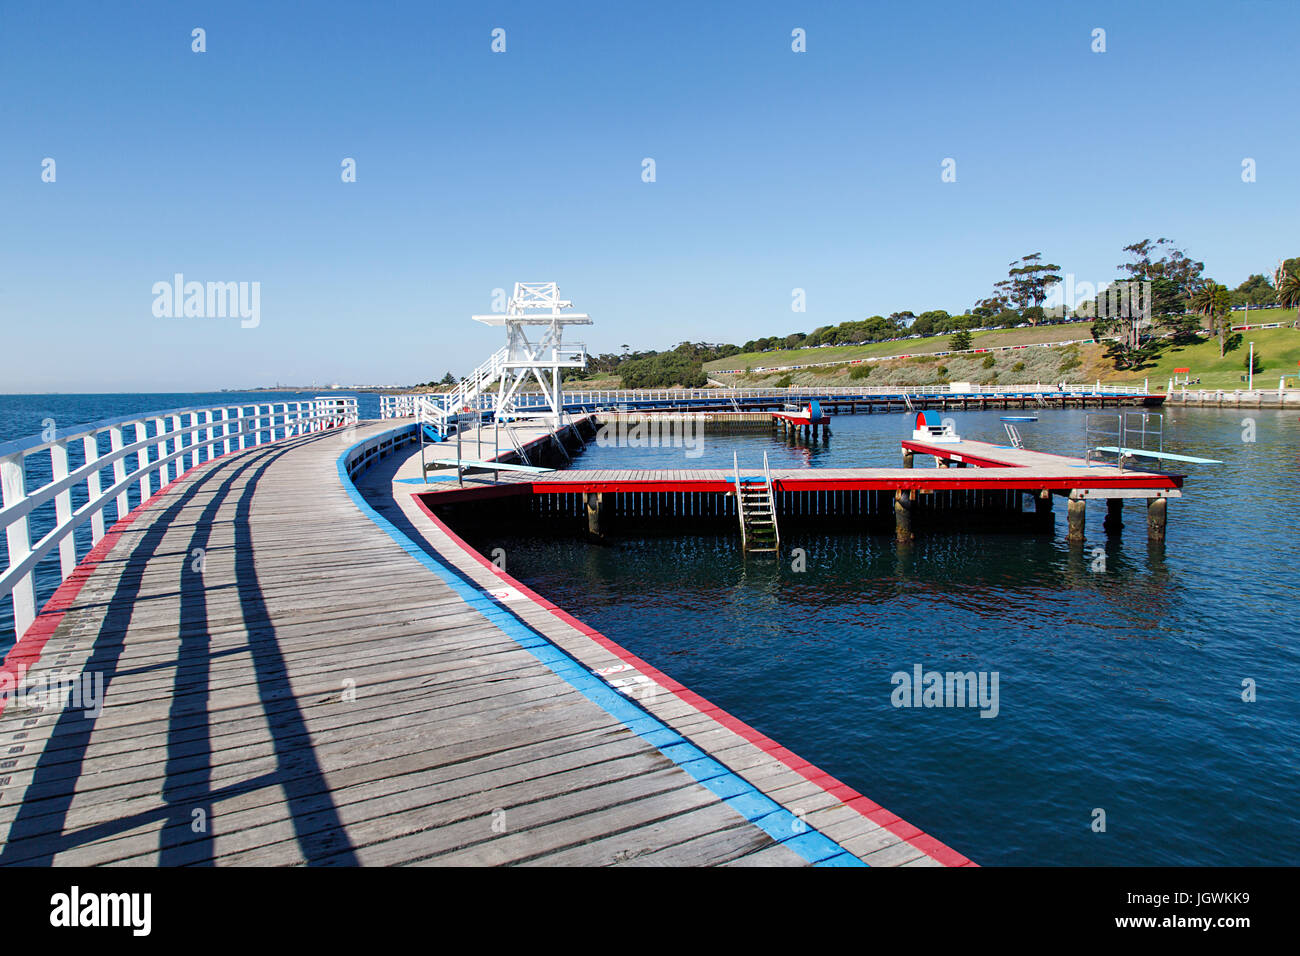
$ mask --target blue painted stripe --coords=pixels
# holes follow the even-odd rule
[[[378,435],[349,447],[336,462],[339,480],[355,505],[396,543],[451,588],[461,598],[560,677],[670,759],[739,814],[780,843],[817,866],[867,865],[694,745],[676,731],[612,687],[510,612],[503,604],[461,576],[454,568],[428,554],[370,506],[348,477],[346,463],[351,454]],[[393,429],[395,435],[410,425]]]

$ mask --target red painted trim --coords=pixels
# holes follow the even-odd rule
[[[1070,475],[1030,478],[1020,478],[971,470],[963,475],[960,469],[952,469],[954,474],[933,474],[946,469],[926,469],[920,477],[852,478],[776,478],[774,484],[777,491],[950,490],[1039,490],[1045,487],[1064,489],[1125,488],[1174,489],[1182,487],[1183,476],[1151,474],[1133,478],[1115,476],[1088,478]],[[509,492],[492,489],[431,489],[418,493],[447,502],[529,493],[533,494],[666,492],[707,492],[726,493],[734,490],[734,483],[721,479],[629,479],[625,480],[579,480],[518,482],[509,486]],[[993,464],[988,469],[1009,467]],[[963,460],[975,462],[964,454]]]
[[[816,425],[829,424],[831,420],[829,416],[824,416],[814,419],[807,414],[770,412],[771,417],[775,419],[779,419],[796,424],[812,424]]]
[[[471,547],[430,510],[419,494],[413,494],[414,502],[450,540],[469,556],[489,570],[505,584],[517,590],[536,605],[548,611],[651,679],[684,702],[711,716],[714,720],[764,751],[795,772],[832,794],[861,815],[881,826],[946,866],[976,866],[968,858],[876,804],[858,792],[694,692],[516,580]]]
[[[286,437],[303,437],[295,434],[241,449],[237,448],[191,467],[161,487],[110,527],[45,603],[35,619],[11,647],[0,664],[0,674],[8,674],[16,683],[20,666],[29,667],[38,662],[44,648],[90,576],[109,554],[124,532],[143,511],[190,474],[231,455],[266,447],[284,441]],[[0,715],[4,712],[9,698],[0,696]],[[231,436],[231,444],[237,444],[237,436]]]

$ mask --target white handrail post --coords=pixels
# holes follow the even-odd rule
[[[110,449],[115,452],[121,450],[124,444],[122,426],[114,426],[109,429],[110,439]],[[115,458],[113,465],[113,475],[114,485],[120,484],[126,477],[126,467],[125,456]],[[129,512],[129,495],[125,489],[117,496],[117,520],[122,520]]]
[[[61,577],[65,579],[74,571],[77,564],[75,538],[69,531],[59,541],[58,547],[59,553]],[[50,448],[52,479],[55,483],[67,478],[69,472],[68,463],[68,450],[66,441],[57,440]],[[56,529],[64,528],[71,519],[71,489],[67,488],[55,495]]]
[[[137,452],[137,470],[141,476],[139,481],[140,499],[142,504],[152,496],[150,475],[146,469],[149,463],[149,458],[147,440],[147,428],[144,421],[134,423],[136,443],[141,445]]]
[[[20,453],[0,459],[0,503],[6,508],[16,505],[25,498],[24,456]],[[15,634],[20,638],[35,618],[35,593],[33,577],[30,572],[14,583],[11,593],[15,623]],[[31,547],[27,516],[13,520],[6,529],[6,542],[10,567],[16,565],[30,553]]]
[[[92,539],[92,545],[97,543],[105,534],[104,511],[105,503],[95,507],[91,517]],[[100,456],[98,446],[98,432],[83,437],[83,444],[84,456],[87,464],[97,462]],[[87,476],[88,502],[93,503],[99,499],[102,492],[100,470],[96,469]]]
[[[166,433],[166,424],[163,417],[154,417],[157,455],[155,461],[161,462],[158,469],[159,490],[160,491],[170,483],[168,463],[162,461],[166,456],[168,452]]]
[[[203,410],[202,430],[195,432],[196,445],[192,461],[194,468],[198,466],[202,460],[210,461],[215,453],[215,446],[211,443],[214,435],[213,420],[213,414],[211,410]],[[195,413],[194,417],[196,421],[199,413]],[[201,458],[206,451],[206,459]],[[202,440],[198,441],[201,433]]]
[[[199,464],[198,456],[200,448],[200,433],[197,427],[200,422],[198,412],[190,412],[188,426],[184,424],[184,415],[175,417],[175,428],[178,433],[178,450],[183,447],[187,447],[191,450],[188,456],[191,470]],[[185,463],[186,455],[182,455],[178,458],[177,477],[186,470]]]
[[[246,427],[244,406],[239,406],[236,413],[237,433],[236,447],[241,451],[245,449],[245,427]]]
[[[173,471],[175,478],[179,479],[185,468],[185,456],[183,450],[186,446],[186,433],[184,428],[182,415],[172,415],[172,430],[175,436],[173,452],[177,453]],[[198,436],[191,434],[189,444],[193,445]],[[195,418],[191,415],[191,425]]]

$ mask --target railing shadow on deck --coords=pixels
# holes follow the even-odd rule
[[[96,723],[83,711],[66,708],[60,713],[0,852],[0,865],[50,866],[59,852],[105,840],[162,820],[158,861],[161,865],[214,864],[215,803],[271,786],[282,787],[302,858],[308,863],[355,865],[357,861],[312,746],[303,714],[289,686],[288,669],[262,596],[253,557],[251,510],[258,482],[275,461],[300,444],[321,439],[312,435],[220,462],[199,476],[153,520],[127,557],[84,671],[104,673],[103,699],[111,704],[111,684],[124,648],[123,634],[140,593],[144,568],[159,552],[169,526],[185,507],[206,493],[211,493],[183,556],[180,574],[179,637],[167,725],[167,756],[162,790],[145,809],[73,831],[64,830]],[[219,689],[211,686],[210,661],[229,652],[211,652],[206,590],[202,575],[193,571],[188,555],[207,544],[212,520],[229,500],[241,475],[252,472],[235,502],[235,583],[246,634],[244,653],[251,655],[260,704],[270,730],[276,770],[212,790],[211,699]],[[193,827],[195,809],[203,811],[204,828]]]

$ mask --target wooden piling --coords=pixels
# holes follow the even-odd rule
[[[1086,499],[1071,497],[1068,503],[1068,517],[1067,542],[1083,542],[1085,535]]]
[[[604,537],[604,494],[599,492],[585,493],[585,508],[589,535],[599,538]]]
[[[894,502],[896,541],[905,542],[913,540],[912,522],[913,500],[909,491],[902,489],[895,491]]]
[[[1148,499],[1148,538],[1152,541],[1163,541],[1166,535],[1167,513],[1167,499],[1162,497]]]

